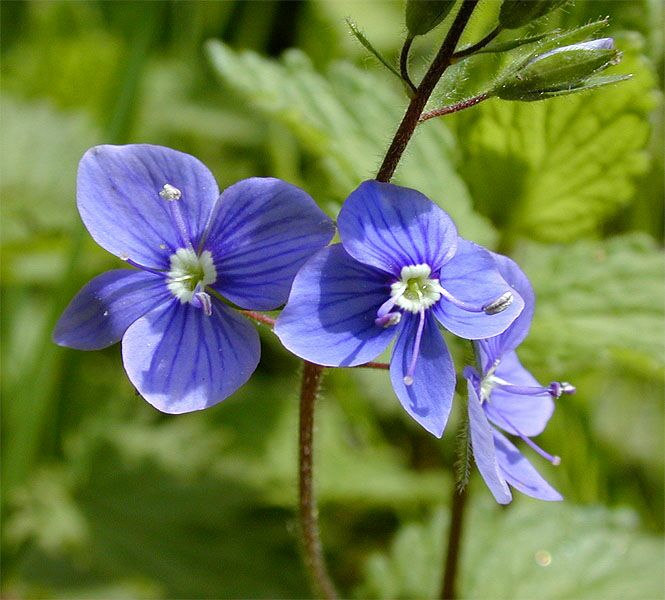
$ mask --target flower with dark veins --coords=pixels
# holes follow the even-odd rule
[[[501,277],[489,252],[459,236],[449,216],[425,196],[414,190],[376,181],[366,181],[345,200],[338,219],[341,242],[320,251],[305,264],[296,277],[287,305],[277,320],[275,331],[287,348],[303,359],[326,366],[356,366],[370,361],[382,353],[395,337],[390,370],[393,388],[406,411],[429,432],[441,437],[450,411],[455,385],[454,365],[437,324],[441,324],[454,334],[469,339],[489,337],[504,331],[522,310],[523,301]]]
[[[483,478],[497,501],[503,504],[510,503],[512,496],[509,485],[525,494],[539,499],[552,501],[561,500],[561,495],[544,480],[530,463],[499,429],[522,440],[540,455],[553,464],[559,464],[560,459],[545,452],[530,439],[543,431],[554,410],[554,398],[575,392],[575,388],[567,382],[554,382],[545,388],[521,365],[515,350],[527,335],[534,313],[534,294],[528,279],[515,263],[507,257],[495,254],[494,259],[501,274],[524,300],[525,308],[508,329],[500,335],[474,342],[480,371],[473,367],[466,367],[463,372],[468,384],[468,408],[472,449],[475,461]]]
[[[245,309],[271,310],[285,303],[293,278],[304,261],[331,241],[334,226],[303,190],[274,178],[249,178],[230,186],[221,195],[212,173],[197,158],[168,148],[150,145],[94,146],[80,160],[77,184],[77,203],[82,220],[97,243],[135,268],[109,271],[93,279],[76,295],[56,325],[53,338],[60,345],[85,350],[101,349],[121,340],[124,367],[133,385],[148,402],[165,413],[182,413],[206,408],[224,399],[247,381],[259,362],[260,351],[259,337],[253,325],[221,298]]]

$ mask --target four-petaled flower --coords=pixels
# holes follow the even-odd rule
[[[78,171],[77,205],[83,221],[96,243],[139,270],[118,269],[102,274],[87,284],[74,298],[56,325],[53,337],[57,344],[85,350],[101,349],[122,339],[123,362],[130,380],[143,397],[162,412],[180,413],[203,409],[224,399],[245,383],[258,364],[260,349],[258,333],[250,322],[222,301],[221,297],[244,309],[272,310],[285,303],[294,275],[307,258],[330,242],[335,228],[305,191],[275,178],[252,178],[238,182],[221,193],[210,171],[196,158],[168,148],[150,145],[96,146],[83,156]]]
[[[474,343],[482,374],[472,367],[465,367],[464,374],[468,383],[468,410],[474,459],[482,476],[497,501],[502,504],[510,503],[512,496],[508,484],[525,494],[539,499],[553,501],[562,499],[561,495],[546,482],[522,454],[497,428],[520,438],[538,453],[554,464],[559,464],[559,458],[548,454],[536,445],[530,438],[541,433],[552,415],[554,407],[553,398],[574,392],[575,388],[569,384],[554,382],[547,387],[542,387],[521,364],[515,350],[527,335],[534,313],[534,294],[527,277],[511,259],[495,253],[494,258],[501,274],[524,300],[525,308],[509,328],[500,335]]]
[[[360,185],[345,201],[338,218],[341,243],[323,249],[308,261],[296,276],[288,302],[277,321],[275,331],[286,348],[305,360],[328,366],[352,366],[366,363],[381,354],[396,336],[390,367],[392,385],[404,408],[422,426],[436,436],[442,436],[450,410],[455,386],[455,369],[437,323],[463,338],[476,339],[494,336],[504,331],[522,310],[523,301],[501,277],[489,252],[458,236],[456,228],[447,214],[419,192],[390,184],[368,181]]]

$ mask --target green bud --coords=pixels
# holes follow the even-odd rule
[[[449,13],[455,3],[455,0],[407,0],[406,9],[406,25],[410,37],[426,34],[440,24]]]
[[[491,93],[506,100],[535,100],[561,92],[576,90],[596,86],[586,84],[591,76],[620,61],[621,53],[614,48],[614,40],[610,37],[557,48],[543,54],[530,57],[522,66],[499,81]]]
[[[568,0],[504,0],[500,10],[499,18],[499,22],[502,27],[506,29],[517,29],[541,17],[568,2]]]

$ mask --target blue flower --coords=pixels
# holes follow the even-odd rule
[[[561,500],[562,496],[544,480],[529,462],[498,428],[511,435],[519,437],[539,454],[555,465],[561,460],[546,453],[529,438],[542,433],[554,410],[553,398],[574,392],[575,388],[569,384],[555,382],[546,387],[541,386],[521,364],[515,350],[527,335],[534,313],[534,293],[526,276],[512,260],[504,256],[494,255],[498,270],[525,302],[524,310],[503,334],[475,342],[477,357],[482,374],[472,367],[465,367],[464,374],[468,383],[468,406],[471,440],[475,461],[483,478],[498,502],[503,504],[510,503],[512,496],[508,484],[525,494],[539,499],[552,501]]]
[[[139,270],[116,269],[96,277],[80,290],[58,321],[53,336],[57,344],[83,350],[101,349],[122,340],[123,365],[132,383],[146,400],[165,413],[182,413],[206,408],[224,399],[246,382],[258,364],[260,352],[259,336],[252,324],[219,298],[246,309],[269,310],[285,303],[294,275],[307,258],[330,241],[335,227],[304,191],[275,178],[254,178],[242,180],[221,193],[210,171],[198,159],[172,149],[149,145],[101,146],[90,149],[80,161],[77,184],[77,204],[83,223],[98,244]]]
[[[455,373],[451,357],[436,322],[459,336],[471,339],[493,336],[505,330],[523,308],[522,300],[501,277],[489,252],[459,237],[453,223],[446,213],[417,191],[374,181],[366,181],[345,200],[338,219],[341,242],[322,250],[309,260],[297,275],[287,304],[277,321],[275,331],[285,346],[295,354],[311,362],[329,366],[352,366],[366,363],[381,354],[395,337],[390,372],[393,388],[406,411],[427,430],[441,437],[450,411],[455,385]]]

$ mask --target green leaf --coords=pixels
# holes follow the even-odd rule
[[[662,591],[663,546],[658,539],[641,533],[636,526],[634,515],[627,511],[610,511],[599,508],[584,508],[562,504],[541,503],[525,500],[506,510],[476,503],[467,514],[459,584],[460,597],[471,599],[497,598],[530,599],[630,599],[657,598]],[[441,509],[426,523],[409,523],[399,531],[388,554],[378,553],[371,556],[365,566],[366,579],[355,595],[364,598],[437,598],[442,563],[445,517]]]
[[[460,116],[460,138],[465,140],[462,170],[481,211],[503,228],[507,240],[523,236],[545,241],[567,241],[597,232],[600,225],[633,199],[637,177],[645,173],[650,165],[646,148],[650,132],[649,115],[658,102],[653,69],[639,53],[635,38],[616,42],[621,47],[633,46],[615,72],[634,74],[632,79],[613,87],[569,97],[534,103],[503,102],[491,100]]]
[[[662,336],[665,317],[665,277],[663,253],[647,235],[635,234],[598,242],[582,242],[564,247],[526,246],[518,253],[518,260],[532,281],[537,297],[536,311],[531,331],[523,347],[526,364],[537,364],[552,373],[564,373],[568,370],[594,368],[613,361],[665,365],[665,347]]]
[[[439,25],[450,12],[455,3],[455,0],[407,0],[405,14],[405,22],[410,36],[415,36],[424,35]]]
[[[312,177],[314,197],[331,212],[336,212],[341,202],[361,181],[372,178],[379,166],[382,148],[386,148],[388,133],[396,128],[405,108],[405,99],[385,79],[342,62],[333,65],[325,77],[315,71],[307,57],[297,51],[288,51],[280,62],[268,60],[250,52],[237,53],[214,40],[208,44],[208,53],[214,67],[226,87],[235,91],[263,116],[280,121],[292,132],[306,151],[315,158],[325,177]],[[471,210],[469,194],[452,163],[457,150],[454,140],[444,123],[420,129],[411,143],[394,179],[395,183],[418,189],[446,209],[457,222],[461,234],[490,246],[495,234],[486,222]]]

